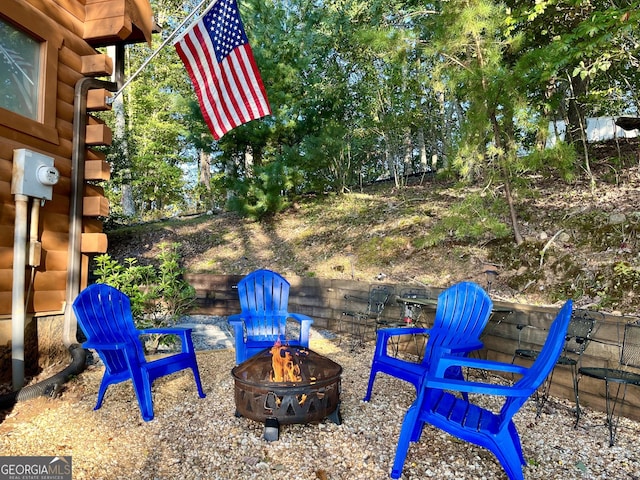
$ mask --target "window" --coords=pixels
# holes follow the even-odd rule
[[[60,141],[56,124],[56,116],[58,85],[58,54],[63,42],[64,29],[43,13],[22,0],[0,0],[0,136],[6,136],[23,142],[29,142],[23,138],[25,134],[59,146]]]
[[[6,22],[0,19],[0,107],[22,115],[33,120],[40,121],[39,109],[41,46],[41,42],[35,40]]]

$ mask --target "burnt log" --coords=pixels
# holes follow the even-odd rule
[[[614,123],[621,128],[626,131],[631,131],[636,129],[640,129],[640,117],[618,117]]]

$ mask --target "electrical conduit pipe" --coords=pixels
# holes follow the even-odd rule
[[[84,370],[86,358],[86,353],[80,345],[76,344],[69,347],[72,358],[72,363],[60,372],[45,380],[23,388],[24,384],[24,336],[26,319],[25,296],[24,290],[26,275],[27,256],[26,251],[28,237],[30,245],[37,243],[37,233],[39,221],[39,215],[40,199],[36,198],[32,199],[31,218],[30,226],[28,229],[28,204],[30,199],[27,195],[15,194],[16,209],[14,231],[14,250],[12,300],[12,382],[13,392],[0,396],[0,409],[9,409],[17,402],[43,395],[55,395],[61,385],[67,381],[70,377]],[[30,265],[37,262],[39,255],[35,254],[29,261]]]
[[[15,194],[14,246],[13,251],[13,273],[12,296],[12,318],[11,322],[12,330],[12,384],[14,391],[22,388],[24,384],[24,335],[26,319],[24,289],[25,285],[26,249],[28,213],[28,196],[21,194]]]

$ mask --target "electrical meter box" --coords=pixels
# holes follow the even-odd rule
[[[26,149],[15,149],[13,157],[13,166],[11,190],[11,194],[20,194],[32,197],[48,200],[52,200],[52,195],[53,185],[57,184],[59,179],[59,172],[54,166],[54,158]]]

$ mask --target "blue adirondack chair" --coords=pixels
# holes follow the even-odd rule
[[[514,415],[543,382],[554,367],[562,351],[572,311],[572,301],[568,300],[559,312],[549,331],[544,345],[535,362],[528,368],[514,364],[450,355],[445,351],[443,356],[437,355],[426,373],[417,398],[409,408],[404,418],[391,474],[391,478],[400,478],[410,443],[419,441],[425,422],[441,429],[460,439],[488,449],[497,457],[511,480],[524,480],[522,465],[526,465],[519,436],[513,420]],[[446,378],[445,372],[453,366],[523,375],[512,385],[500,385]],[[499,412],[495,413],[457,396],[455,392],[482,394],[505,397],[505,401]]]
[[[308,316],[301,314],[287,312],[290,283],[276,272],[264,269],[255,271],[244,277],[237,285],[241,309],[241,313],[230,315],[227,320],[234,330],[236,357],[236,364],[239,364],[266,348],[271,347],[278,339],[283,343],[305,347],[309,346],[309,331],[313,320]],[[287,334],[287,321],[290,317],[299,323],[299,334],[295,337]]]
[[[435,347],[447,347],[450,352],[462,355],[483,348],[483,343],[478,339],[489,319],[493,305],[487,293],[477,284],[470,282],[460,282],[439,293],[433,328],[409,328],[403,327],[377,330],[377,338],[367,390],[364,400],[369,402],[377,373],[382,372],[413,384],[418,392],[421,380],[432,361]],[[392,356],[388,352],[388,342],[393,336],[408,335],[429,335],[422,361],[418,363]],[[448,377],[463,379],[461,368],[454,367],[447,372]]]
[[[105,371],[99,389],[95,411],[101,407],[106,390],[109,386],[131,379],[143,419],[148,422],[154,418],[151,385],[155,379],[189,368],[193,373],[199,396],[205,398],[202,387],[191,337],[191,328],[157,328],[140,330],[136,329],[131,311],[129,298],[117,289],[105,284],[93,284],[82,291],[73,303],[73,307],[77,320],[88,340],[82,344],[84,348],[96,350],[105,366]],[[173,334],[179,337],[181,344],[181,352],[151,361],[146,360],[139,336],[145,334]]]

